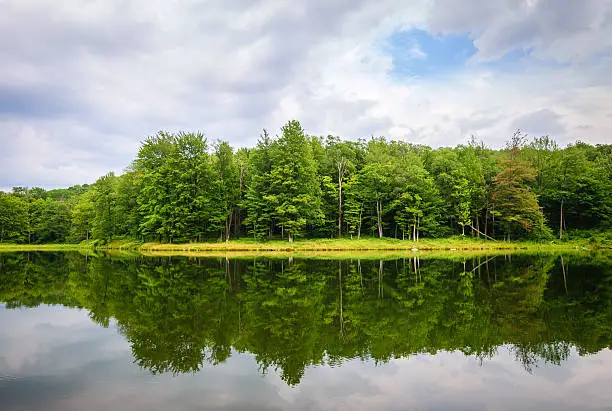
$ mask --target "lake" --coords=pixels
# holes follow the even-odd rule
[[[117,256],[33,252],[27,253],[0,253],[0,410],[281,410],[612,410],[612,254],[594,253],[488,256],[442,259],[414,257],[380,260],[350,258],[339,260],[292,258],[225,258]]]

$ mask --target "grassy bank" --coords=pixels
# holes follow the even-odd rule
[[[544,251],[557,251],[570,250],[578,248],[591,248],[587,241],[582,241],[538,243],[532,242],[499,242],[457,237],[458,238],[432,239],[426,239],[416,242],[393,239],[366,238],[362,239],[329,239],[303,240],[297,241],[292,244],[286,241],[279,241],[257,242],[250,240],[244,240],[224,242],[205,243],[169,244],[145,243],[139,248],[143,251],[148,252],[181,251],[193,252],[208,251],[241,252],[293,252],[306,251],[325,252],[348,251],[416,251],[444,250],[449,251],[488,250],[521,250]]]
[[[259,242],[252,240],[234,240],[227,242],[194,243],[178,244],[141,243],[133,241],[119,240],[103,245],[92,242],[85,242],[78,244],[46,244],[42,245],[0,244],[0,251],[61,251],[91,249],[108,251],[121,250],[139,251],[147,255],[206,254],[222,255],[229,254],[260,254],[264,255],[305,253],[314,254],[323,253],[329,256],[348,252],[373,255],[382,253],[392,255],[418,252],[441,251],[451,253],[459,253],[505,251],[556,252],[596,249],[600,248],[609,249],[611,244],[595,244],[584,240],[540,243],[532,242],[505,242],[468,238],[455,237],[442,239],[426,239],[416,242],[393,239],[366,238],[362,239],[330,239],[300,240],[293,243],[278,240],[265,242]]]
[[[20,244],[4,243],[0,245],[0,252],[11,252],[34,251],[70,251],[89,250],[93,250],[93,246],[86,244]]]

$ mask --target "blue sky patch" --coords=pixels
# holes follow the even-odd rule
[[[383,47],[383,51],[391,55],[393,63],[392,77],[398,80],[409,78],[434,78],[458,72],[468,65],[472,68],[481,67],[499,72],[508,71],[522,71],[528,67],[535,68],[557,68],[564,67],[568,65],[550,60],[543,60],[535,58],[531,55],[534,48],[516,48],[495,59],[478,62],[474,60],[469,61],[478,51],[468,33],[452,35],[433,35],[424,30],[412,29],[397,32],[386,38]]]
[[[393,75],[398,78],[411,77],[428,77],[448,73],[462,68],[465,64],[477,51],[472,41],[467,34],[455,35],[433,36],[425,30],[416,30],[400,31],[393,34],[388,38],[385,49],[393,58]]]

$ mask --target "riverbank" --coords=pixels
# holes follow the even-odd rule
[[[94,250],[119,251],[124,250],[137,251],[149,255],[157,254],[164,255],[171,253],[228,253],[232,254],[255,253],[266,253],[264,254],[306,252],[323,253],[366,252],[370,254],[374,252],[396,252],[439,251],[449,252],[500,251],[560,252],[567,251],[601,249],[610,249],[612,244],[591,243],[585,240],[576,241],[550,241],[545,243],[527,242],[506,242],[469,238],[454,237],[441,239],[424,239],[417,242],[385,238],[300,240],[293,243],[277,240],[265,242],[258,242],[251,240],[234,240],[227,242],[194,243],[174,244],[142,243],[133,241],[119,240],[103,245],[92,242],[85,242],[77,244],[0,244],[0,251],[47,251]]]
[[[530,242],[500,242],[461,238],[427,239],[416,242],[392,239],[365,238],[367,239],[329,239],[303,240],[297,241],[292,244],[286,241],[257,242],[248,240],[210,243],[168,244],[146,243],[142,245],[139,250],[149,252],[180,251],[196,252],[201,251],[248,252],[260,251],[267,252],[288,252],[311,251],[319,252],[354,251],[430,251],[434,250],[457,251],[482,250],[531,250],[536,251],[557,250],[566,250],[578,248],[589,248],[585,242],[538,243]],[[109,248],[113,248],[111,243]]]
[[[11,252],[34,251],[71,251],[88,250],[92,250],[95,248],[89,244],[20,244],[4,243],[0,245],[0,252]]]

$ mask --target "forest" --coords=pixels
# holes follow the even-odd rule
[[[355,140],[307,135],[298,121],[292,119],[282,127],[279,135],[273,137],[264,129],[255,147],[234,149],[227,141],[209,141],[202,133],[171,133],[162,131],[143,140],[136,157],[120,176],[110,172],[93,183],[58,189],[15,187],[8,193],[0,192],[0,242],[40,244],[91,241],[103,243],[118,239],[172,243],[210,241],[226,241],[243,238],[265,241],[270,239],[325,238],[387,237],[416,241],[425,237],[471,236],[495,240],[549,240],[587,237],[609,232],[612,221],[612,145],[591,145],[579,141],[561,148],[550,136],[530,138],[519,130],[510,136],[504,149],[493,149],[475,138],[455,147],[435,148],[381,137]]]

